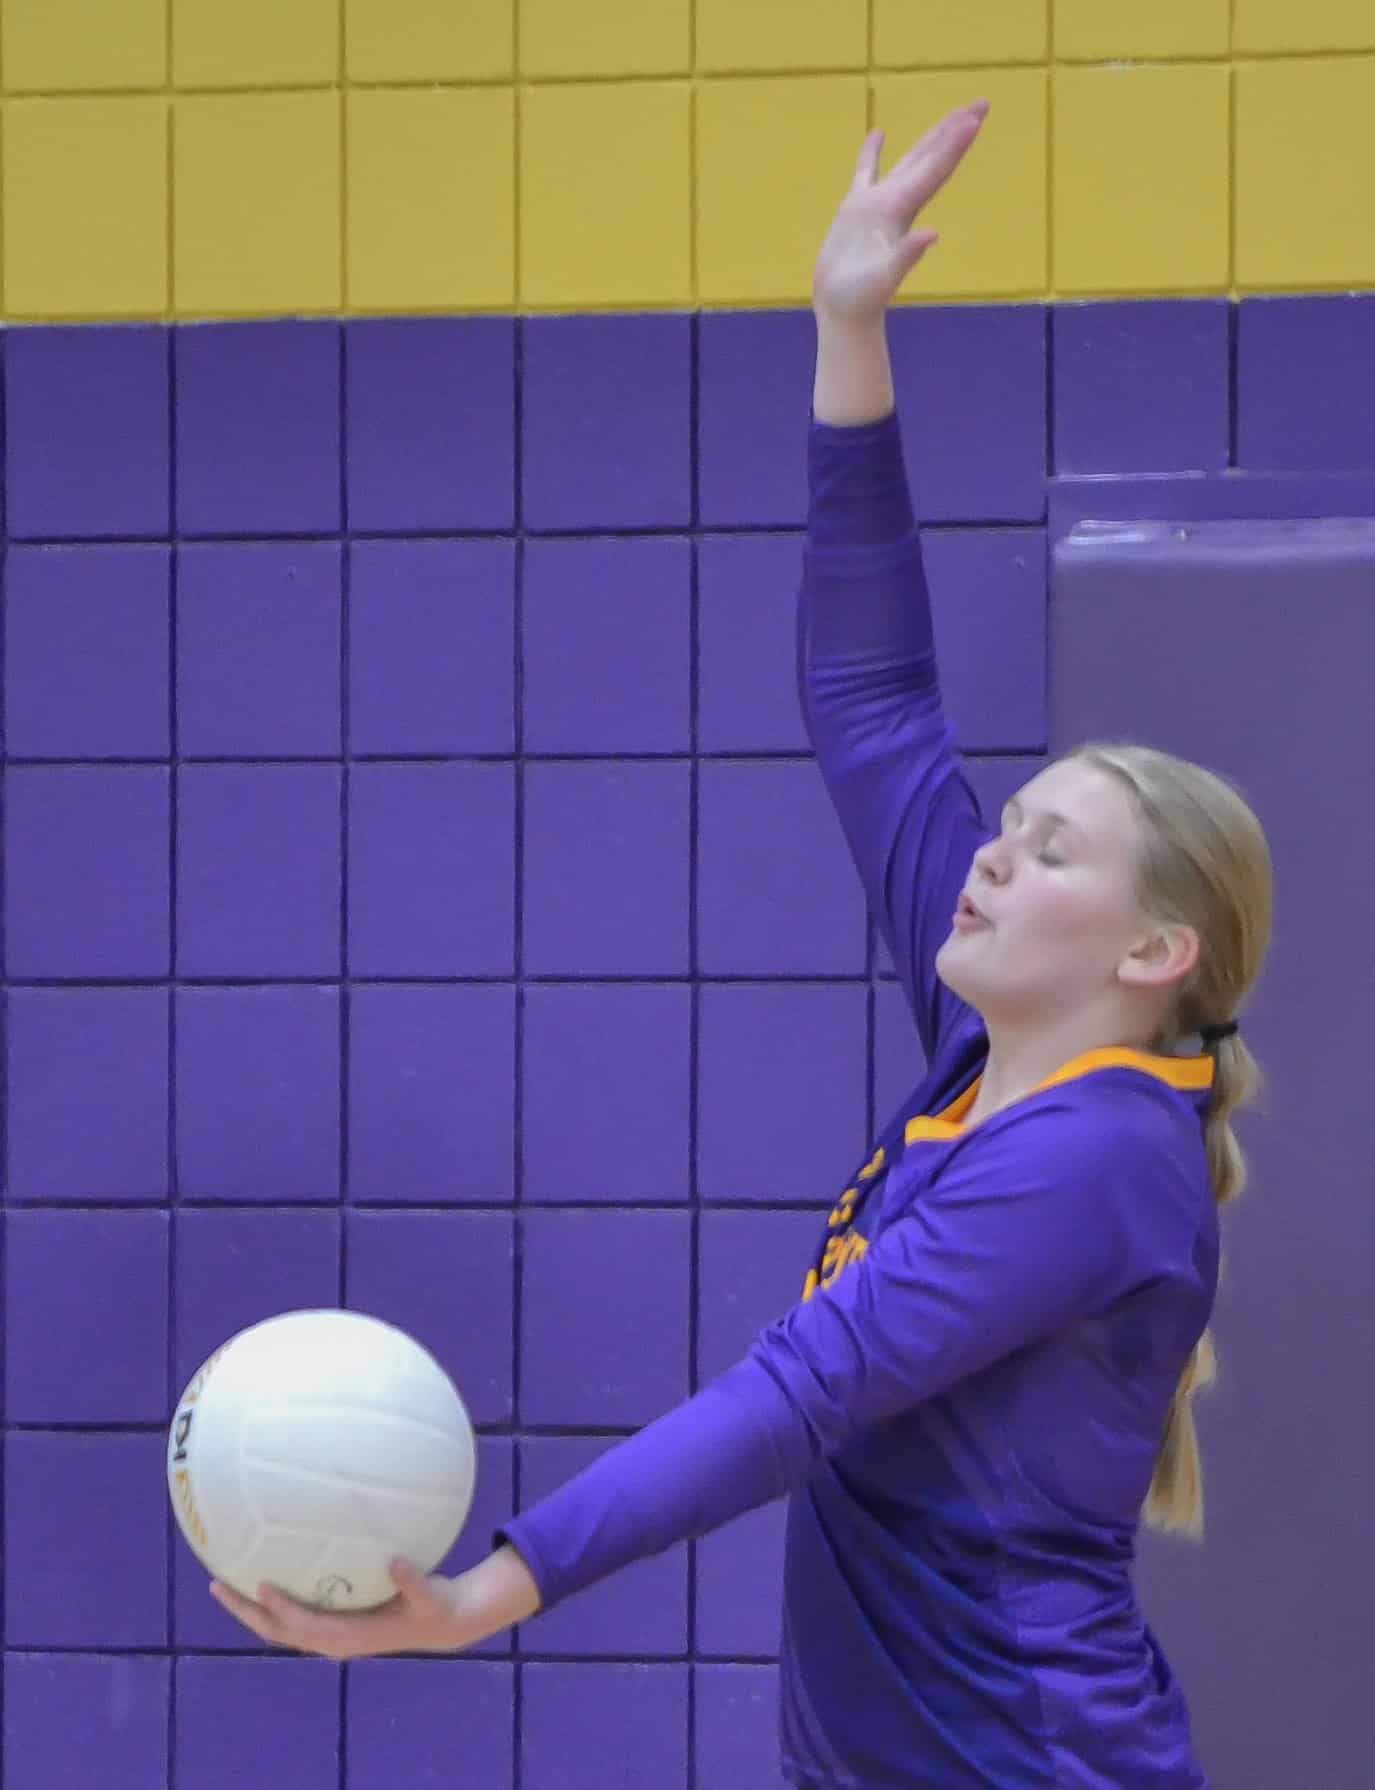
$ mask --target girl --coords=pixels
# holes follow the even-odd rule
[[[921,554],[902,459],[885,338],[885,308],[935,236],[909,227],[979,134],[983,103],[950,114],[880,179],[881,134],[870,136],[818,260],[813,293],[819,334],[800,636],[803,698],[819,763],[910,1002],[930,1069],[837,1200],[800,1300],[733,1369],[507,1526],[485,1563],[451,1581],[395,1566],[400,1596],[383,1611],[340,1617],[302,1609],[266,1586],[257,1605],[215,1586],[218,1598],[265,1640],[327,1655],[460,1650],[621,1567],[788,1492],[781,1682],[783,1772],[804,1790],[916,1790],[920,1787],[1200,1790],[1186,1704],[1136,1600],[1131,1571],[1138,1516],[1197,1530],[1202,1503],[1190,1395],[1208,1373],[1220,1206],[1240,1189],[1244,1170],[1228,1117],[1259,1080],[1233,1017],[1259,972],[1270,933],[1271,863],[1258,821],[1231,786],[1198,766],[1137,746],[1086,745],[1038,773],[1007,806],[995,837],[983,828],[942,715]]]

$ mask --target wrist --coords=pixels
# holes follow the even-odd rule
[[[519,1553],[508,1544],[498,1548],[481,1563],[448,1581],[453,1615],[453,1649],[457,1651],[477,1645],[489,1637],[538,1613],[542,1601],[537,1583]]]
[[[839,345],[871,348],[877,344],[886,344],[886,309],[870,312],[851,312],[834,310],[821,303],[813,302],[813,313],[819,337],[822,341]]]

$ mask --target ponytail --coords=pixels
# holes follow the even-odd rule
[[[1203,1531],[1204,1508],[1200,1454],[1192,1402],[1196,1392],[1214,1382],[1217,1356],[1210,1330],[1205,1330],[1188,1360],[1173,1395],[1143,1514],[1152,1527],[1199,1537]],[[1247,1180],[1246,1160],[1230,1123],[1230,1114],[1256,1098],[1264,1082],[1258,1063],[1239,1035],[1232,1035],[1215,1046],[1215,1079],[1203,1131],[1214,1202],[1221,1208],[1239,1196]]]

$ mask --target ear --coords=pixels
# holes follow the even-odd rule
[[[1166,924],[1141,935],[1117,965],[1117,979],[1133,987],[1166,989],[1180,983],[1192,973],[1199,959],[1200,941],[1196,929],[1182,924]]]

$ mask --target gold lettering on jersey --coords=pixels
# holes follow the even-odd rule
[[[844,1235],[829,1238],[819,1271],[813,1268],[807,1275],[801,1298],[803,1303],[809,1302],[819,1288],[831,1285],[846,1268],[863,1258],[869,1247],[868,1239],[850,1231]]]
[[[851,1222],[859,1193],[858,1187],[851,1186],[843,1195],[828,1217],[828,1228],[835,1229]]]

